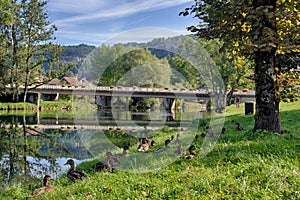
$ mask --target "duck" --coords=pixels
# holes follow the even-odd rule
[[[243,131],[244,129],[245,128],[241,127],[240,123],[235,124],[237,125],[236,130],[239,131]]]
[[[124,146],[123,148],[123,152],[121,153],[116,154],[113,156],[117,159],[120,159],[118,158],[123,157],[128,156],[128,152],[126,151],[130,148],[128,146]]]
[[[224,126],[221,131],[221,134],[226,134],[226,128]]]
[[[174,135],[172,135],[170,139],[170,141],[173,141],[174,139]]]
[[[232,120],[231,123],[235,125],[237,125],[238,122],[234,120]]]
[[[143,139],[142,142],[143,143],[139,145],[137,150],[140,152],[143,152],[148,150],[150,145],[149,146],[149,141],[147,139]]]
[[[149,145],[150,148],[154,146],[156,143],[153,139],[150,143],[150,147]]]
[[[172,140],[169,139],[165,140],[165,146],[156,150],[155,152],[158,153],[162,152],[169,148],[169,143],[170,145],[171,141]]]
[[[196,146],[192,145],[188,148],[188,152],[189,154],[185,156],[185,159],[191,159],[195,158],[195,155],[194,150],[196,150]]]
[[[174,153],[175,153],[176,156],[181,156],[184,152],[184,150],[182,146],[181,140],[179,139],[180,135],[179,132],[176,137],[175,143],[177,143],[177,148]]]
[[[111,172],[113,172],[115,168],[115,167],[118,163],[118,158],[110,152],[106,152],[106,159],[104,161],[100,161],[100,162],[94,165],[92,169],[95,171],[101,171],[105,169]],[[124,154],[123,156],[125,156]]]
[[[74,182],[79,179],[81,180],[84,178],[82,177],[87,177],[87,175],[83,172],[79,170],[77,170],[75,169],[75,165],[74,160],[70,159],[63,165],[70,165],[70,168],[68,172],[67,173],[67,177],[70,182]]]
[[[213,138],[217,138],[219,136],[217,136],[212,128],[213,127],[207,127],[206,136]]]
[[[46,192],[50,192],[54,190],[54,187],[53,186],[49,184],[49,180],[55,180],[49,175],[45,175],[43,179],[43,184],[44,186],[40,188],[35,189],[32,193],[32,195],[38,195]]]
[[[118,159],[110,152],[107,152],[106,155],[106,160],[104,161],[105,163],[112,172],[113,170],[118,163]]]

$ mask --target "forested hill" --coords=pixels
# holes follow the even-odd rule
[[[152,54],[159,58],[163,58],[171,56],[173,56],[172,50],[174,50],[174,48],[177,48],[178,44],[177,44],[183,36],[176,36],[178,37],[162,38],[158,38],[154,39],[149,42],[141,43],[134,42],[126,43],[124,43],[120,44],[126,47],[127,47],[131,46],[141,48],[146,48],[150,50]],[[69,62],[73,62],[77,63],[82,61],[90,52],[96,48],[95,46],[92,46],[84,44],[79,44],[81,45],[67,46],[63,46],[64,50],[63,54],[61,55],[61,59],[64,61]],[[167,52],[162,49],[167,49],[171,52]]]
[[[63,54],[61,55],[61,59],[64,61],[70,62],[74,62],[76,63],[82,61],[90,52],[96,48],[95,46],[92,46],[84,44],[79,44],[81,45],[71,46],[63,46],[64,50]]]
[[[135,47],[149,49],[151,53],[159,59],[169,57],[173,57],[176,50],[174,49],[178,48],[178,44],[184,36],[175,36],[177,37],[163,38],[156,38],[148,42],[142,43],[133,42],[127,43],[117,44],[126,47],[132,46]],[[70,69],[68,76],[74,76],[78,75],[79,71],[78,71],[81,66],[82,63],[88,54],[92,52],[97,47],[84,44],[79,44],[81,45],[67,46],[63,46],[64,50],[63,54],[61,56],[62,61],[65,62],[74,62],[75,66],[74,67]],[[165,49],[169,50],[170,51],[165,51]]]
[[[169,57],[173,57],[174,55],[173,51],[174,52],[176,52],[178,51],[178,47],[181,41],[185,36],[181,35],[183,36],[178,36],[166,38],[156,38],[148,42],[144,43],[138,43],[134,42],[123,44],[121,45],[127,46],[131,46],[141,48],[146,48],[150,50],[150,52],[158,58],[160,59],[162,58]]]

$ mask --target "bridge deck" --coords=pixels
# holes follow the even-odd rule
[[[47,85],[43,85],[35,88],[30,88],[30,92],[38,92],[44,94],[55,94],[60,93],[58,94],[81,95],[88,95],[92,96],[94,95],[116,97],[145,97],[152,98],[150,97],[159,98],[167,98],[188,99],[210,99],[211,95],[206,90],[202,89],[199,90],[170,88],[153,88],[131,87],[119,87],[121,86],[116,87],[112,86],[111,87],[107,86],[84,86],[86,87],[78,86],[69,86]],[[255,98],[255,91],[250,91],[244,92],[240,91],[238,92],[234,92],[233,96],[239,96],[247,98]]]

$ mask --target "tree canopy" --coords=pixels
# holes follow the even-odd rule
[[[262,129],[277,132],[281,131],[279,112],[280,93],[279,76],[282,72],[283,65],[278,60],[280,54],[293,55],[300,51],[300,36],[299,38],[300,26],[300,5],[298,1],[290,0],[235,0],[231,1],[225,0],[220,1],[216,0],[209,1],[195,0],[194,4],[179,14],[184,16],[191,15],[199,19],[199,25],[189,26],[188,30],[195,32],[198,36],[210,39],[219,38],[223,43],[223,48],[234,52],[239,56],[249,56],[254,60],[255,66],[256,104],[255,125],[254,130]]]
[[[58,45],[53,43],[55,38],[54,33],[57,29],[52,23],[48,21],[48,15],[45,9],[47,2],[45,1],[33,0],[14,0],[10,1],[0,1],[1,14],[0,17],[1,61],[2,71],[8,75],[2,81],[3,85],[10,87],[5,87],[8,93],[12,93],[15,101],[19,101],[20,86],[24,86],[24,102],[25,100],[29,85],[38,85],[48,81],[54,76],[65,72],[69,66],[59,62],[59,56],[62,52],[62,48]],[[43,68],[47,64],[49,71],[45,72]]]
[[[169,86],[171,73],[172,73],[167,60],[165,59],[159,59],[153,55],[152,55],[150,51],[146,49],[130,47],[126,47],[122,45],[107,46],[103,44],[103,45],[98,48],[90,55],[91,71],[94,79],[98,80],[98,84],[107,86],[108,85],[133,86],[148,87],[156,86],[157,87],[165,87]]]

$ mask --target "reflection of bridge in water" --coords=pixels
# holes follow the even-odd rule
[[[94,115],[83,117],[63,117],[55,116],[43,118],[39,118],[38,115],[26,116],[18,116],[0,117],[0,121],[5,123],[12,121],[18,121],[21,129],[23,123],[25,118],[25,123],[28,130],[33,130],[40,131],[50,129],[73,130],[102,130],[119,131],[123,130],[130,131],[159,130],[165,127],[174,128],[188,128],[195,119],[203,119],[207,117],[210,113],[202,112],[186,112],[179,115],[175,115],[158,113],[140,113],[128,114],[127,111],[116,116],[110,115],[111,113],[107,116],[98,115]]]
[[[39,124],[33,123],[25,125],[31,129],[51,129],[74,130],[115,130],[119,131],[124,130],[132,131],[153,130],[158,130],[164,127],[174,128],[181,127],[179,128],[185,127],[189,127],[194,119],[204,118],[205,113],[198,112],[196,116],[190,116],[189,119],[175,119],[174,117],[167,114],[161,116],[161,119],[147,120],[123,119],[114,119],[109,117],[97,119],[98,118],[82,119],[67,119],[45,118],[39,119]]]
[[[106,130],[115,131],[113,130],[120,131],[124,130],[128,131],[132,131],[155,130],[159,130],[163,128],[165,126],[177,128],[175,127],[186,128],[192,123],[190,122],[175,122],[173,123],[168,123],[168,125],[167,125],[163,123],[156,123],[151,125],[151,126],[129,125],[100,125],[76,125],[72,124],[58,125],[48,125],[40,124],[30,125],[26,125],[27,128],[32,129],[42,130],[51,129],[72,130]]]

